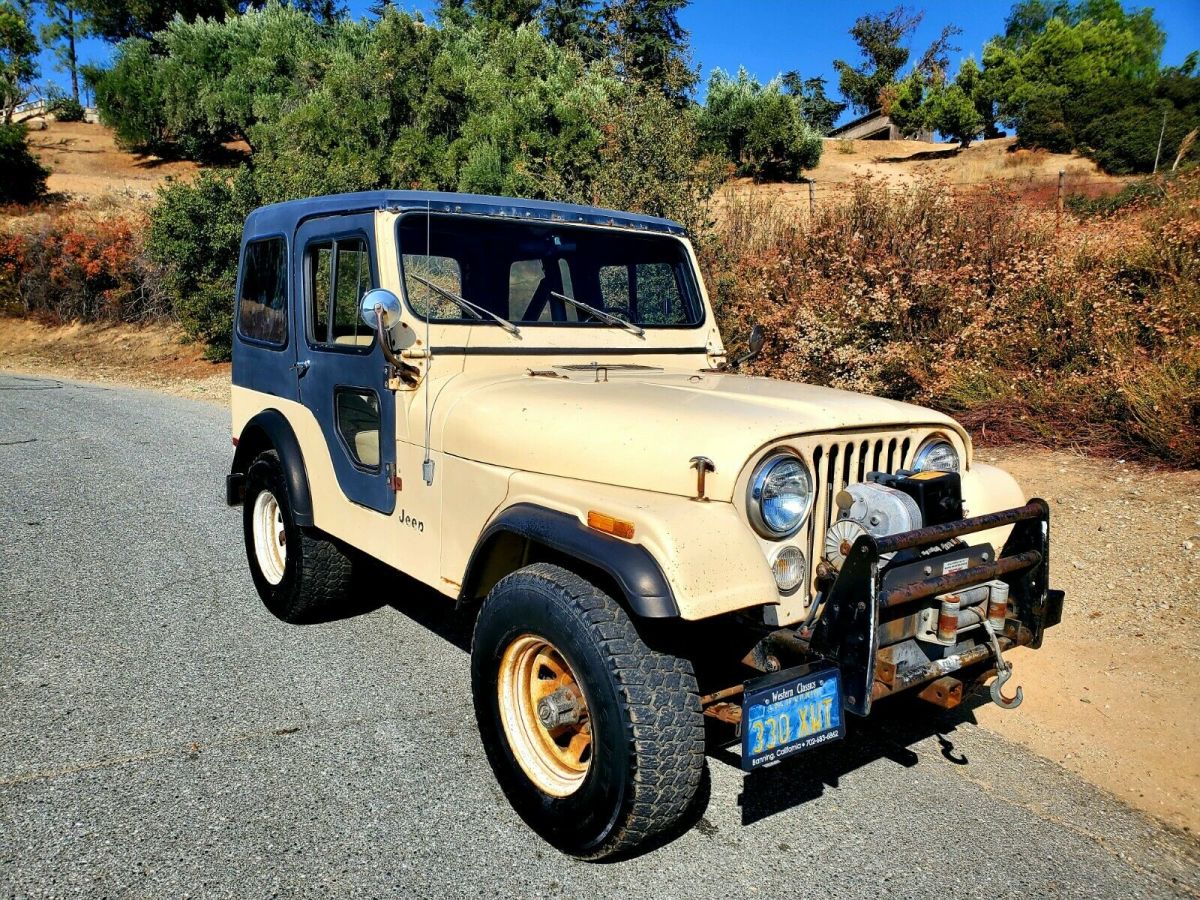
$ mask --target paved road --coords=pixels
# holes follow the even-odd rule
[[[717,749],[709,758],[708,793],[690,831],[639,857],[612,864],[582,864],[563,857],[531,835],[500,795],[478,744],[470,707],[465,631],[437,600],[399,577],[378,577],[366,590],[388,603],[332,623],[296,628],[272,619],[256,598],[243,558],[239,512],[224,507],[220,490],[230,453],[225,409],[148,393],[0,374],[0,837],[0,890],[6,895],[281,896],[318,895],[721,897],[873,896],[1195,896],[1200,889],[1195,841],[1167,832],[1051,764],[974,726],[969,710],[932,719],[908,707],[857,731],[846,743],[746,780]]]

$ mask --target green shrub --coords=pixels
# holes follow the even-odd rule
[[[28,146],[26,127],[22,124],[0,124],[0,203],[13,203],[28,204],[42,197],[46,191],[46,181],[50,172],[35,159]]]
[[[85,119],[85,109],[78,101],[71,97],[63,97],[55,99],[51,108],[57,122],[79,122]]]
[[[146,243],[147,255],[162,269],[162,288],[170,301],[175,315],[189,337],[206,344],[206,354],[213,359],[227,359],[231,349],[231,332],[236,273],[242,228],[245,217],[260,202],[250,183],[250,170],[243,170],[233,176],[207,171],[191,182],[173,182],[162,189],[152,213]]]
[[[782,79],[775,79],[763,85],[741,68],[734,78],[717,68],[710,77],[705,105],[701,108],[697,122],[703,148],[710,153],[720,155],[734,164],[741,173],[762,179],[781,180],[797,180],[804,169],[815,168],[824,149],[820,133],[803,118],[801,105],[796,96],[785,93]]]

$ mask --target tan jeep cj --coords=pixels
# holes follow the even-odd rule
[[[263,207],[248,216],[241,250],[233,351],[232,432],[236,449],[227,487],[228,502],[243,505],[245,544],[254,584],[270,612],[291,623],[322,618],[345,602],[352,571],[365,555],[391,565],[477,613],[471,652],[475,715],[494,774],[519,814],[547,841],[573,855],[594,859],[630,849],[679,821],[695,796],[704,764],[706,729],[738,746],[747,772],[845,736],[846,720],[905,690],[947,707],[990,678],[992,699],[1011,708],[1022,699],[1001,690],[1011,673],[1003,651],[1020,644],[1036,648],[1061,615],[1062,593],[1048,589],[1048,509],[1042,500],[1027,501],[1010,475],[972,460],[971,439],[953,419],[921,407],[819,387],[740,375],[722,340],[685,230],[671,221],[600,209],[506,198],[415,192],[380,192],[325,197]]]

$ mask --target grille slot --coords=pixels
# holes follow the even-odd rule
[[[868,472],[877,471],[893,473],[907,465],[915,442],[911,436],[889,435],[826,440],[812,446],[810,454],[814,484],[814,504],[808,528],[808,558],[812,576],[823,553],[826,532],[836,519],[837,508],[833,498],[849,484],[865,481]]]

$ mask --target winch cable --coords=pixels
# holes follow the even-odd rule
[[[979,619],[979,623],[988,637],[996,663],[997,674],[995,679],[990,686],[990,694],[994,703],[1004,709],[1015,709],[1023,702],[1023,690],[1021,686],[1017,686],[1015,697],[1009,698],[1003,694],[1002,687],[1012,678],[1012,666],[1003,657],[997,633],[992,625],[978,608],[971,607],[962,611],[974,613]]]

